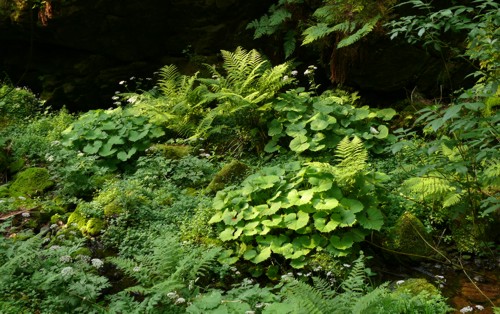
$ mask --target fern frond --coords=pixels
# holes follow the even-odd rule
[[[353,34],[343,39],[337,44],[337,48],[341,48],[352,45],[368,34],[373,30],[377,23],[381,18],[381,15],[377,15],[366,23],[364,24],[362,28],[361,28]]]
[[[358,298],[351,310],[353,314],[360,314],[368,312],[372,308],[372,313],[376,311],[373,311],[374,305],[378,304],[387,296],[389,292],[387,286],[388,288],[388,283],[384,283],[373,290],[362,296]]]
[[[287,301],[292,304],[293,308],[297,310],[293,313],[300,313],[323,314],[332,313],[333,308],[332,299],[328,298],[325,298],[321,291],[301,281],[294,280],[284,288],[284,295]]]
[[[304,30],[302,34],[304,37],[303,42],[302,40],[302,45],[306,45],[322,38],[326,36],[335,31],[336,30],[332,27],[328,26],[328,24],[324,23],[318,23],[318,24],[311,26]]]
[[[336,166],[337,171],[336,176],[340,183],[351,184],[356,176],[358,174],[366,169],[367,165],[368,154],[361,140],[355,135],[351,142],[347,136],[338,143],[335,152],[335,156],[338,162]]]
[[[429,175],[431,176],[421,177],[413,177],[408,179],[404,181],[402,186],[403,190],[409,191],[411,193],[416,195],[420,195],[424,199],[430,198],[436,200],[441,199],[450,192],[454,191],[453,187],[448,180],[435,176]]]
[[[158,81],[158,85],[165,96],[169,97],[174,97],[178,95],[179,80],[181,76],[176,66],[174,65],[168,65],[163,67],[159,70],[160,80]]]

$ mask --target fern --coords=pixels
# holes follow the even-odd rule
[[[302,36],[303,34],[304,38],[302,42],[302,45],[306,45],[313,42],[318,40],[326,36],[335,31],[334,27],[329,27],[327,23],[319,23],[317,24],[312,26],[303,31]]]
[[[374,28],[378,22],[381,18],[381,15],[377,15],[364,24],[363,27],[358,30],[353,34],[343,39],[337,44],[337,48],[341,48],[349,46],[355,43],[370,33]]]
[[[349,184],[353,183],[356,176],[358,174],[365,170],[367,166],[367,162],[368,154],[361,140],[356,136],[354,136],[351,142],[348,137],[344,137],[336,147],[335,156],[338,162],[336,166],[336,175],[338,178],[339,182]]]
[[[441,178],[437,175],[430,174],[429,176],[423,177],[413,177],[408,179],[404,181],[402,186],[404,190],[408,191],[413,194],[420,195],[423,200],[426,199],[441,200],[447,195],[455,190],[451,183],[447,179]]]
[[[152,243],[152,250],[151,254],[137,256],[133,259],[117,257],[111,257],[108,259],[129,276],[135,279],[139,284],[125,289],[129,292],[144,295],[144,300],[140,303],[140,308],[147,309],[160,305],[170,304],[174,301],[170,295],[175,292],[183,291],[185,297],[194,288],[189,286],[197,280],[197,278],[207,275],[217,257],[222,249],[218,248],[212,248],[208,249],[200,248],[191,248],[188,250],[182,246],[177,238],[167,233]]]

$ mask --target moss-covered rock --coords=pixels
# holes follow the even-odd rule
[[[103,229],[106,226],[103,220],[99,218],[91,218],[89,219],[83,216],[77,208],[68,218],[67,224],[70,228],[75,227],[79,230],[85,235],[94,236],[98,235]]]
[[[10,194],[13,196],[32,196],[39,195],[54,185],[54,182],[50,180],[50,176],[48,170],[44,168],[39,168],[35,167],[33,168],[29,168],[19,173],[14,181],[9,188]]]
[[[465,253],[478,253],[482,248],[481,244],[489,240],[487,237],[486,229],[489,224],[485,220],[482,224],[481,221],[476,221],[473,223],[464,219],[456,220],[451,224],[451,230],[452,238],[455,243],[456,247],[460,252]],[[494,241],[496,239],[490,239]]]
[[[165,158],[172,159],[180,159],[187,156],[191,153],[192,149],[192,147],[187,145],[183,145],[163,144],[154,144],[150,149],[151,152],[160,152]]]
[[[418,259],[419,257],[426,257],[433,252],[432,248],[428,245],[433,241],[426,231],[424,226],[420,220],[410,212],[405,212],[397,221],[395,226],[390,235],[391,238],[386,245],[392,250],[406,254],[413,259]]]
[[[403,283],[399,284],[394,292],[397,293],[409,293],[415,295],[417,295],[425,291],[432,295],[436,295],[440,294],[439,290],[433,285],[423,278],[411,278],[404,281]]]
[[[226,185],[230,183],[235,183],[240,181],[244,179],[245,175],[249,170],[249,167],[245,164],[237,160],[234,160],[229,163],[222,167],[222,168],[214,177],[210,183],[207,188],[207,193],[214,193],[225,188]]]

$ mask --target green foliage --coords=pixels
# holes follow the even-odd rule
[[[405,17],[393,23],[392,37],[402,34],[411,42],[421,41],[426,45],[431,45],[438,50],[444,47],[440,34],[447,31],[467,33],[465,51],[455,49],[454,53],[479,64],[479,70],[474,74],[478,79],[476,85],[470,89],[457,93],[450,104],[430,106],[419,111],[416,125],[427,137],[425,142],[417,139],[415,130],[399,130],[401,141],[393,145],[393,152],[399,153],[403,147],[412,152],[411,167],[401,166],[409,170],[400,190],[408,197],[422,203],[427,207],[428,217],[434,217],[434,222],[448,224],[451,229],[463,230],[463,226],[469,224],[476,244],[458,245],[462,249],[466,247],[478,249],[479,242],[487,232],[476,227],[487,222],[500,207],[499,196],[498,166],[499,162],[498,122],[500,117],[492,100],[497,96],[500,79],[498,68],[500,57],[498,53],[498,27],[500,23],[500,16],[497,2],[478,0],[475,6],[455,6],[437,11],[431,6],[420,1],[409,1],[415,8],[425,10],[426,14],[418,17]],[[460,232],[454,235],[457,244],[464,242]]]
[[[358,98],[356,94],[349,95],[343,92],[331,93],[325,93],[320,96],[312,96],[301,89],[295,89],[278,96],[274,108],[279,116],[268,125],[268,135],[272,137],[270,142],[265,147],[266,152],[274,152],[280,150],[282,146],[286,145],[293,151],[297,153],[322,153],[333,150],[344,137],[356,135],[363,140],[367,148],[377,153],[381,153],[387,143],[394,140],[394,136],[389,134],[389,128],[382,123],[391,119],[397,113],[391,109],[371,109],[367,106],[357,107],[356,102]]]
[[[269,13],[248,24],[247,29],[254,29],[254,39],[264,36],[271,36],[278,37],[284,41],[283,49],[286,58],[290,57],[295,49],[296,38],[301,33],[303,38],[301,45],[305,45],[320,41],[333,33],[336,34],[334,41],[337,49],[352,45],[373,31],[376,26],[389,15],[390,8],[396,1],[390,0],[374,2],[367,0],[360,1],[348,0],[325,0],[314,3],[302,1],[291,1],[281,0],[269,7]],[[328,42],[332,42],[330,37]]]
[[[379,230],[383,223],[383,217],[378,209],[374,183],[379,175],[371,171],[366,170],[364,166],[366,154],[359,139],[354,138],[352,142],[346,139],[338,145],[337,156],[342,157],[350,151],[355,151],[359,154],[342,159],[334,166],[327,163],[314,162],[303,164],[296,162],[274,167],[265,168],[244,180],[239,189],[233,190],[224,190],[217,193],[213,205],[216,211],[209,223],[220,223],[224,228],[218,237],[223,241],[233,243],[234,248],[226,251],[223,260],[232,264],[241,258],[257,264],[268,260],[273,253],[290,260],[293,267],[300,268],[306,264],[308,255],[315,251],[325,250],[335,255],[346,255],[356,242],[362,241],[371,230]],[[355,172],[345,165],[357,165]]]
[[[108,280],[97,274],[96,261],[90,262],[90,256],[74,255],[83,246],[81,241],[68,246],[44,246],[44,239],[49,239],[47,234],[41,233],[25,241],[0,237],[0,292],[2,296],[0,300],[0,311],[6,313],[33,313],[37,312],[44,313],[100,313],[104,309],[97,303],[103,290],[109,286]]]
[[[284,79],[289,70],[290,64],[284,63],[274,67],[255,50],[247,51],[239,47],[233,52],[225,51],[221,52],[224,61],[222,67],[226,74],[221,74],[214,65],[208,68],[212,78],[199,78],[195,75],[190,77],[179,74],[174,66],[165,66],[160,73],[162,77],[159,83],[159,88],[162,93],[161,97],[142,96],[134,105],[135,109],[152,116],[154,120],[160,122],[177,135],[184,138],[188,137],[192,140],[202,138],[209,141],[212,145],[220,150],[233,155],[240,155],[245,149],[261,151],[267,138],[265,130],[266,125],[272,114],[272,101],[275,95],[285,86],[293,82],[292,78]]]
[[[111,305],[115,312],[130,311],[137,313],[181,313],[181,309],[186,306],[186,300],[195,295],[199,289],[197,281],[208,274],[220,251],[219,248],[188,247],[181,245],[178,239],[173,234],[165,233],[149,244],[152,245],[150,254],[137,255],[132,258],[113,257],[108,259],[128,276],[134,279],[138,284],[126,288],[121,296],[112,300]],[[122,308],[118,306],[124,304],[123,299],[127,300],[129,304],[133,304],[132,308]],[[135,301],[132,295],[141,295],[141,301]]]
[[[451,310],[446,304],[444,298],[438,294],[431,295],[426,292],[415,294],[406,291],[402,292],[390,292],[387,283],[373,289],[367,284],[367,275],[370,271],[369,268],[365,268],[364,257],[362,253],[359,258],[355,261],[349,275],[341,284],[336,292],[329,283],[319,278],[314,278],[314,286],[301,281],[293,280],[284,286],[280,294],[284,296],[284,301],[267,306],[262,313],[306,313],[331,314],[354,313],[358,314],[379,313],[446,313]]]
[[[2,129],[0,127],[0,139],[3,138],[6,143],[8,143],[10,155],[12,161],[21,161],[27,159],[31,165],[44,165],[52,161],[60,148],[56,146],[59,142],[61,132],[73,121],[73,117],[64,110],[57,112],[40,114],[18,121],[14,119],[8,121],[15,122]],[[8,166],[14,171],[16,167]]]
[[[63,133],[62,144],[65,146],[82,152],[88,156],[96,156],[100,159],[104,160],[106,164],[113,166],[127,161],[149,147],[153,141],[165,133],[160,127],[150,123],[146,117],[134,114],[132,110],[128,109],[117,108],[112,110],[97,110],[91,111],[83,115],[76,121]]]
[[[26,88],[20,88],[12,86],[8,84],[0,83],[0,128],[6,125],[26,120],[34,116],[39,112],[41,103],[35,96],[33,93]]]

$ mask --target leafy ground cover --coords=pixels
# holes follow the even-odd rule
[[[222,51],[222,65],[208,67],[209,77],[181,75],[173,65],[162,68],[157,86],[150,90],[123,93],[116,108],[73,114],[49,111],[27,90],[3,84],[0,93],[0,313],[445,313],[453,310],[443,294],[455,273],[462,272],[481,296],[468,303],[453,303],[461,313],[489,309],[498,312],[499,300],[498,289],[480,290],[484,283],[498,287],[500,165],[497,106],[500,102],[498,62],[498,28],[498,11],[489,1],[482,1],[484,11],[473,21],[455,18],[468,10],[454,7],[452,15],[438,10],[457,29],[469,31],[468,47],[462,57],[478,63],[477,84],[454,95],[451,102],[428,105],[408,118],[391,109],[370,108],[355,94],[339,89],[318,94],[313,65],[305,73],[309,86],[299,86],[298,72],[289,61],[275,66],[255,50]],[[403,20],[393,25],[393,37],[403,33],[412,41],[426,33],[446,27],[423,19]],[[392,271],[392,277],[380,275],[398,267],[410,268],[422,278],[411,278],[409,271]],[[448,278],[429,272],[430,267],[444,268]],[[481,264],[484,273],[471,273],[472,262]],[[440,47],[435,32],[431,44]],[[410,1],[417,9],[420,1]]]

